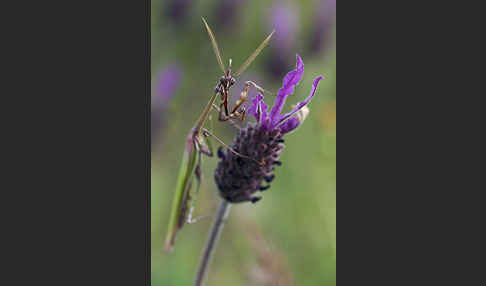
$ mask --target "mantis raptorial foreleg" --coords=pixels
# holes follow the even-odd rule
[[[223,105],[226,109],[227,100],[221,103],[220,107],[213,105],[214,108],[218,110],[219,114],[218,120],[225,121],[233,119],[240,119],[240,121],[245,121],[246,111],[245,106],[241,106],[247,101],[249,87],[253,86],[256,89],[261,93],[269,93],[255,83],[251,81],[247,81],[241,93],[239,98],[236,102],[229,115],[226,110],[223,110]]]
[[[235,119],[230,118],[226,119],[228,120],[229,124],[238,130],[242,129],[241,128],[234,120]],[[221,109],[215,104],[213,104],[213,108],[218,111],[219,114],[221,111]],[[222,121],[224,121],[223,119]]]

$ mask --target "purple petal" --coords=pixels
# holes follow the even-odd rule
[[[248,114],[253,115],[258,122],[259,119],[259,114],[258,116],[257,111],[259,103],[259,102],[263,99],[259,97],[261,96],[259,93],[258,95],[254,97],[252,101],[253,103],[248,110]]]
[[[292,111],[280,117],[279,118],[276,124],[277,125],[281,124],[291,116],[294,114],[309,102],[314,95],[317,88],[317,86],[319,82],[323,77],[324,76],[318,76],[314,81],[312,85],[313,86],[310,94],[304,101],[299,103]]]
[[[293,130],[298,127],[300,123],[298,119],[299,118],[293,117],[291,118],[285,122],[284,122],[280,128],[282,133],[284,134],[289,132]]]
[[[253,99],[253,103],[248,110],[249,115],[250,114],[254,116],[258,123],[259,122],[265,122],[268,116],[267,111],[268,107],[263,100],[263,95],[259,92]]]
[[[263,95],[259,92],[256,97],[252,100],[253,102],[252,106],[248,109],[248,113],[254,116],[258,123],[259,122],[265,122],[268,116],[267,112],[268,106],[264,103],[263,99],[264,99]]]
[[[300,81],[302,77],[304,70],[304,65],[302,59],[297,54],[296,56],[297,60],[296,69],[290,72],[285,76],[283,80],[283,84],[282,88],[278,92],[277,97],[274,105],[271,110],[270,115],[270,127],[273,128],[278,119],[280,113],[282,109],[285,102],[287,96],[295,91],[295,87]]]
[[[264,97],[260,94],[259,94],[262,98],[263,99],[259,102],[259,106],[261,111],[259,121],[260,122],[266,127],[268,119],[268,114],[267,109],[268,111],[268,106],[264,103],[263,98]]]

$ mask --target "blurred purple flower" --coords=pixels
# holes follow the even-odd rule
[[[295,43],[298,21],[296,11],[297,8],[289,3],[285,3],[281,1],[277,1],[270,9],[270,16],[267,23],[269,30],[275,29],[276,32],[270,44],[272,51],[269,61],[269,72],[276,78],[280,78],[288,69],[291,64],[288,60],[295,49]]]
[[[156,82],[156,91],[153,98],[153,105],[164,107],[167,103],[171,96],[172,97],[179,85],[182,77],[182,71],[180,67],[176,65],[170,65],[161,70]]]
[[[217,5],[216,12],[216,16],[217,22],[216,29],[221,30],[225,30],[234,28],[235,24],[237,21],[239,15],[238,13],[247,0],[220,0],[215,4]]]
[[[310,35],[310,51],[313,55],[321,52],[329,48],[331,39],[331,31],[334,24],[336,12],[336,0],[319,0],[316,9],[316,13],[313,20],[312,31]]]
[[[185,19],[188,14],[193,2],[192,0],[169,0],[167,4],[167,12],[168,16],[174,23],[178,23],[179,24],[183,23]]]
[[[294,44],[297,27],[297,15],[295,14],[296,8],[290,4],[278,1],[274,4],[271,9],[271,17],[269,18],[270,22],[269,21],[268,25],[271,30],[275,28],[276,33],[272,41],[272,46],[277,48],[282,53],[288,53],[292,49]]]
[[[298,104],[288,113],[281,115],[287,96],[293,93],[296,85],[300,82],[304,71],[304,65],[301,58],[296,54],[297,62],[296,69],[290,72],[284,77],[282,87],[279,91],[272,109],[268,112],[268,107],[263,101],[263,96],[260,92],[253,100],[253,104],[247,112],[256,118],[256,124],[247,124],[246,128],[241,129],[234,140],[231,148],[248,158],[243,158],[230,151],[223,152],[222,148],[218,150],[218,155],[221,159],[215,171],[215,180],[222,198],[232,203],[251,201],[255,203],[262,197],[253,197],[254,192],[263,191],[270,187],[269,183],[276,177],[273,173],[275,166],[282,164],[279,160],[284,144],[283,136],[297,128],[303,121],[308,113],[307,105],[315,93],[319,82],[323,77],[319,75],[313,82],[310,94],[306,99]]]
[[[156,80],[154,88],[154,93],[152,94],[151,117],[151,121],[152,141],[157,137],[160,130],[164,125],[164,114],[166,107],[170,100],[175,94],[181,82],[183,74],[182,70],[179,66],[175,65],[170,65],[163,69],[160,73]]]

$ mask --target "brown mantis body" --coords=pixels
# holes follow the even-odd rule
[[[238,101],[230,112],[228,105],[229,89],[234,85],[236,81],[235,77],[242,73],[257,56],[270,39],[274,32],[269,35],[242,65],[236,73],[231,74],[231,58],[227,70],[225,70],[217,44],[214,36],[206,21],[202,18],[212,42],[213,48],[220,66],[224,74],[217,85],[208,103],[194,126],[189,133],[187,138],[185,151],[177,180],[177,186],[173,201],[171,214],[169,223],[165,249],[169,251],[174,245],[176,233],[187,223],[195,222],[192,219],[192,213],[201,182],[201,164],[202,160],[201,153],[209,156],[213,156],[212,148],[209,141],[205,142],[204,137],[210,136],[227,148],[236,155],[254,161],[260,165],[261,162],[237,152],[227,145],[213,134],[203,127],[213,108],[218,109],[214,103],[218,95],[221,94],[221,103],[219,109],[219,120],[223,121],[230,120],[237,118],[244,120],[246,111],[242,105],[246,101],[249,87],[253,86],[263,93],[264,90],[251,81],[247,81]],[[191,189],[193,178],[196,178],[196,191],[192,194]]]
[[[234,107],[230,111],[228,107],[229,90],[236,82],[235,77],[239,76],[251,63],[261,51],[266,46],[273,35],[274,31],[266,38],[248,58],[236,72],[232,74],[231,69],[232,60],[230,58],[228,69],[225,69],[217,43],[213,33],[204,18],[202,18],[212,42],[213,49],[221,69],[224,75],[220,79],[215,89],[215,93],[221,95],[221,100],[219,116],[219,121],[225,121],[229,119],[238,118],[242,121],[245,119],[246,109],[240,106],[247,100],[248,89],[251,86],[255,87],[259,92],[264,93],[264,90],[253,82],[249,81],[245,82],[245,86],[242,91],[239,98]]]

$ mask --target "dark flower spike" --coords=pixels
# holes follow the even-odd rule
[[[268,113],[268,106],[263,102],[264,96],[260,93],[253,99],[253,105],[248,109],[248,113],[254,116],[257,122],[248,124],[245,128],[240,129],[232,144],[233,149],[243,155],[252,159],[243,158],[227,151],[219,156],[221,159],[215,171],[215,180],[222,198],[229,202],[234,203],[250,201],[256,203],[261,197],[252,197],[256,191],[264,191],[271,186],[261,184],[265,182],[269,183],[275,179],[273,172],[276,166],[281,166],[283,162],[279,160],[284,144],[283,136],[294,130],[303,122],[309,111],[306,106],[315,94],[319,81],[324,77],[320,76],[315,79],[309,96],[302,102],[293,107],[292,111],[284,115],[280,115],[288,95],[293,94],[296,86],[302,78],[304,67],[302,59],[297,55],[297,62],[296,69],[288,73],[284,78],[282,87],[279,91],[273,107]],[[261,164],[254,163],[259,161]]]
[[[223,150],[222,146],[221,148],[220,146],[217,151],[218,158],[222,158],[221,159],[225,157]]]
[[[270,185],[265,185],[267,186],[260,186],[259,189],[260,191],[264,191],[270,188]]]
[[[276,175],[272,174],[269,176],[264,177],[265,181],[269,183],[272,181],[273,181],[273,180],[275,176]]]

